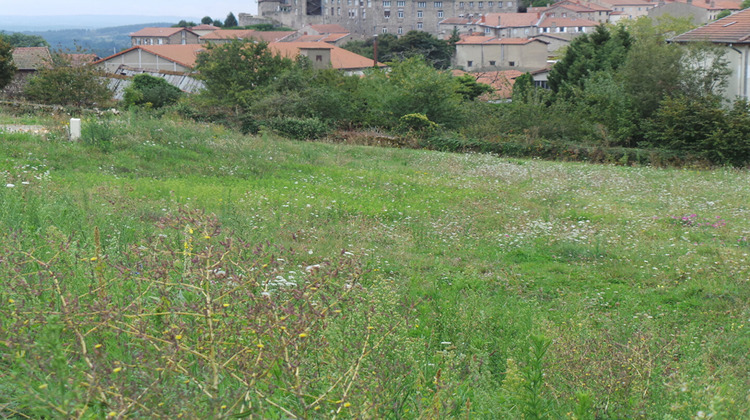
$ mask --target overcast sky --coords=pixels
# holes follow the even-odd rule
[[[180,16],[200,18],[207,15],[215,19],[224,20],[230,11],[236,16],[240,13],[257,13],[257,0],[136,0],[118,1],[96,0],[71,0],[67,1],[53,0],[0,0],[0,16],[21,15],[133,15],[154,16]]]

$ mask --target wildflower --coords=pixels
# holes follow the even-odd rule
[[[262,343],[260,343],[256,345],[258,346],[257,347],[261,349],[265,347],[264,346]]]
[[[46,389],[48,386],[48,384],[43,384],[39,385],[38,389]]]
[[[6,187],[9,188],[14,188],[15,186],[14,184],[10,183],[6,184]]]
[[[368,330],[372,330],[375,328],[371,326],[368,326],[367,328]]]
[[[15,303],[15,300],[11,298],[7,301],[12,304],[13,303]]]
[[[110,417],[116,417],[117,415],[117,413],[113,411],[109,412],[107,416]]]
[[[92,261],[92,262],[97,260],[98,259],[95,255],[94,257],[92,257],[91,256],[90,261]]]
[[[182,339],[182,335],[180,334],[179,334],[174,337],[178,340],[181,340]]]
[[[304,338],[308,336],[306,333],[303,333],[299,334],[300,339],[301,338]]]
[[[102,347],[102,344],[96,344],[94,347],[96,348],[94,349],[98,349]]]
[[[224,302],[223,307],[225,307],[225,308],[230,306],[230,304],[226,303],[225,304]]]
[[[113,369],[113,373],[117,373],[121,371],[123,369],[120,367],[116,367],[118,368]]]
[[[346,407],[350,407],[351,405],[351,403],[347,402],[342,406]]]

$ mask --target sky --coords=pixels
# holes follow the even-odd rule
[[[118,1],[96,0],[71,0],[67,1],[53,0],[0,0],[0,17],[14,16],[47,15],[130,15],[153,16],[179,16],[200,18],[207,15],[215,19],[224,20],[230,11],[236,16],[240,13],[257,14],[257,0],[136,0]]]

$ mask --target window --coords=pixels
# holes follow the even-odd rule
[[[442,8],[442,1],[438,1],[434,2],[434,7],[437,8]]]
[[[444,12],[442,11],[438,11],[437,16],[439,18],[443,18],[444,16]]]
[[[498,2],[498,7],[501,8],[503,7],[503,2],[501,1]]]
[[[399,35],[403,34],[403,30],[402,27],[398,27],[397,32]]]
[[[163,45],[164,41],[163,37],[158,39],[158,44],[161,45]],[[185,39],[183,39],[183,44],[185,44]]]
[[[403,19],[404,17],[404,11],[402,10],[400,10],[396,13],[398,13],[398,18]]]
[[[566,28],[564,27],[559,28],[560,30],[560,32],[566,32]]]
[[[337,7],[337,15],[340,16],[341,14],[341,8],[339,7]]]
[[[316,55],[316,62],[322,62],[323,60],[323,59],[322,55]]]
[[[418,10],[417,13],[417,18],[423,18],[423,12],[422,10]]]
[[[567,17],[567,13],[563,12],[562,15],[563,18]]]
[[[466,3],[462,2],[459,2],[459,8],[464,8],[464,4]]]
[[[467,61],[467,67],[472,67],[473,65],[473,61]]]
[[[479,3],[478,1],[478,6],[479,8],[483,8],[483,3],[481,0]]]
[[[405,1],[397,1],[397,7],[405,7]]]
[[[423,24],[422,22],[418,22],[417,25],[417,29],[423,29]]]
[[[490,34],[491,32],[491,28],[485,28],[484,30],[485,34]]]
[[[352,0],[347,0],[347,5],[351,6],[352,4]]]
[[[362,10],[362,19],[365,19],[366,17],[366,10]]]
[[[514,61],[510,61],[509,64],[510,67],[514,67],[515,66],[515,62]]]
[[[418,7],[421,8],[426,8],[426,2],[418,2]]]
[[[382,33],[385,34],[388,32],[387,28],[385,27],[382,28]]]
[[[368,0],[367,3],[367,7],[370,8],[372,7],[372,0]]]
[[[474,2],[472,1],[473,2],[469,2],[469,7],[472,8],[474,7]]]
[[[490,8],[493,7],[493,1],[489,1],[488,3],[488,7]]]
[[[384,12],[384,18],[389,19],[391,14],[392,13],[388,10],[387,10],[385,11]]]
[[[390,7],[391,5],[391,1],[383,1],[383,7]]]
[[[584,28],[579,26],[578,28],[578,32],[584,32]]]
[[[496,61],[489,61],[489,65],[491,66],[495,66],[496,65]]]

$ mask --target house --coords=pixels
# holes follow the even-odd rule
[[[456,43],[455,65],[469,71],[481,71],[515,69],[521,70],[538,69],[547,66],[547,43],[539,39],[525,38],[503,38],[479,36],[469,36]]]
[[[479,72],[472,72],[468,73],[461,70],[453,70],[452,73],[455,77],[468,74],[475,78],[477,82],[491,86],[495,90],[483,100],[495,100],[499,99],[508,100],[512,97],[513,86],[516,78],[524,74],[524,72],[517,70],[491,71]]]
[[[200,25],[194,26],[189,28],[192,32],[196,34],[200,37],[220,29],[219,27],[209,24],[202,24]]]
[[[541,13],[491,13],[486,15],[482,15],[478,24],[479,32],[486,34],[484,35],[500,38],[520,38],[532,36],[537,33],[537,26],[543,17]]]
[[[732,12],[741,11],[741,0],[660,0],[658,5],[648,12],[649,17],[655,18],[667,15],[680,18],[691,17],[693,23],[700,24],[705,24],[716,19],[719,13],[725,10]]]
[[[587,19],[562,17],[545,17],[538,25],[538,33],[542,34],[553,33],[578,33],[576,34],[593,32],[598,23]]]
[[[533,38],[538,39],[547,43],[548,55],[550,57],[558,56],[557,55],[561,48],[569,46],[573,38],[580,35],[584,32],[549,32],[547,33],[541,33],[532,37]]]
[[[131,40],[131,46],[148,45],[174,45],[199,44],[199,35],[188,28],[178,27],[147,27],[130,34]]]
[[[52,64],[52,57],[48,47],[18,47],[13,49],[12,54],[13,62],[17,70],[13,79],[2,91],[3,96],[12,97],[17,96],[22,94],[28,80],[32,76],[38,71],[45,68],[50,68]]]
[[[322,24],[320,25],[308,25],[300,29],[296,34],[296,38],[289,39],[290,41],[309,42],[326,42],[337,46],[341,46],[353,39],[348,29],[336,24]]]
[[[724,58],[729,61],[728,65],[731,72],[727,89],[724,94],[727,100],[732,100],[739,98],[748,98],[750,93],[750,45],[750,9],[746,9],[736,13],[672,38],[670,42],[685,44],[697,42],[709,42],[723,47],[726,52]]]
[[[632,19],[648,15],[648,11],[656,6],[658,4],[644,0],[592,0],[592,3],[611,9],[614,13],[610,13],[609,20],[612,24],[624,19]]]
[[[478,25],[481,21],[481,18],[452,17],[439,22],[440,33],[445,33],[449,37],[455,31],[460,35],[471,35],[478,31]]]
[[[543,10],[545,16],[553,18],[574,18],[585,19],[596,22],[601,23],[607,22],[612,11],[610,8],[593,3],[587,3],[579,1],[569,0],[564,0],[558,2]]]
[[[164,71],[182,73],[192,72],[198,55],[206,49],[204,44],[187,44],[185,45],[143,45],[134,47],[100,60],[95,63],[108,73],[117,74],[122,74],[123,69],[137,69],[160,72]],[[294,58],[298,56],[304,56],[310,59],[314,68],[331,68],[340,70],[348,74],[361,74],[365,69],[373,67],[373,60],[323,42],[270,42],[269,47],[272,51],[285,57]],[[380,67],[385,65],[377,63]]]
[[[515,12],[518,5],[516,0],[504,1],[410,0],[258,0],[258,10],[261,17],[268,19],[272,19],[288,27],[301,28],[313,25],[324,25],[333,24],[343,26],[356,39],[369,38],[376,34],[389,33],[396,35],[405,34],[412,30],[424,31],[440,38],[451,35],[438,23],[449,18],[472,18],[491,13]]]
[[[252,39],[267,42],[277,42],[292,37],[296,33],[293,31],[261,31],[242,29],[220,29],[200,37],[200,43],[205,43],[210,42],[216,44],[229,42],[234,39]]]

